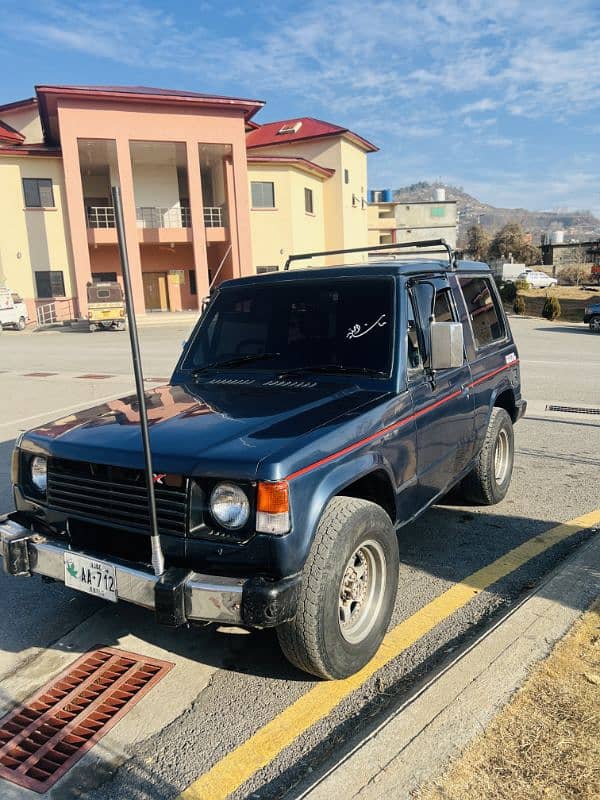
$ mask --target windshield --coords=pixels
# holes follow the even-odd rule
[[[306,279],[229,287],[221,290],[207,311],[183,365],[183,369],[232,369],[236,367],[255,370],[283,371],[316,368],[322,372],[353,372],[385,377],[390,373],[393,339],[394,282],[391,277],[358,278]]]

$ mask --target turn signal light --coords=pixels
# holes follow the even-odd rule
[[[262,482],[258,483],[257,502],[256,531],[280,535],[288,532],[290,528],[289,503],[289,494],[287,481],[278,482]]]

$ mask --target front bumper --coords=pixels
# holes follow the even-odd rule
[[[247,625],[260,628],[275,626],[294,618],[301,576],[292,576],[276,582],[261,578],[236,578],[207,575],[179,568],[169,569],[160,577],[117,560],[104,557],[100,554],[77,551],[82,555],[90,555],[115,567],[118,599],[153,610],[159,623],[176,626],[189,622],[204,621]],[[15,519],[16,515],[0,518],[0,555],[3,559],[5,572],[14,576],[28,576],[36,574],[64,583],[64,557],[66,552],[74,552],[67,544],[34,532]]]

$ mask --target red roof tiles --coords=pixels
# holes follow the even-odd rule
[[[7,123],[3,122],[0,118],[0,142],[12,144],[20,144],[25,141],[25,137],[18,131]]]
[[[247,134],[246,140],[248,149],[269,146],[278,145],[312,139],[344,135],[350,138],[359,146],[369,152],[374,152],[379,149],[367,140],[346,128],[310,117],[299,117],[294,119],[278,121],[265,124]],[[280,133],[282,128],[294,128],[298,128],[290,132]]]

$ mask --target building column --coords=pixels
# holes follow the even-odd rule
[[[201,307],[202,298],[209,294],[209,283],[206,238],[204,219],[204,210],[202,192],[199,152],[199,142],[188,140],[186,144],[186,151],[190,205],[192,238],[194,259],[194,268],[196,276],[196,285],[198,308]]]
[[[145,313],[145,306],[142,275],[141,255],[136,216],[136,208],[129,140],[124,138],[117,138],[116,143],[117,164],[123,211],[125,240],[129,263],[134,308],[136,313]]]
[[[235,277],[254,274],[252,258],[248,186],[247,155],[245,147],[245,141],[233,143],[232,162],[232,175],[227,172],[228,203],[230,218],[230,233],[232,245],[233,272]]]
[[[86,217],[77,138],[68,136],[62,138],[61,144],[63,165],[65,181],[65,192],[69,226],[77,302],[77,310],[80,317],[86,317],[88,308],[87,299],[87,283],[91,281],[91,270]]]
[[[232,277],[240,277],[242,273],[240,268],[239,237],[237,219],[238,221],[236,198],[233,163],[230,158],[224,160],[225,179],[227,200],[227,208],[228,226],[231,250]]]

